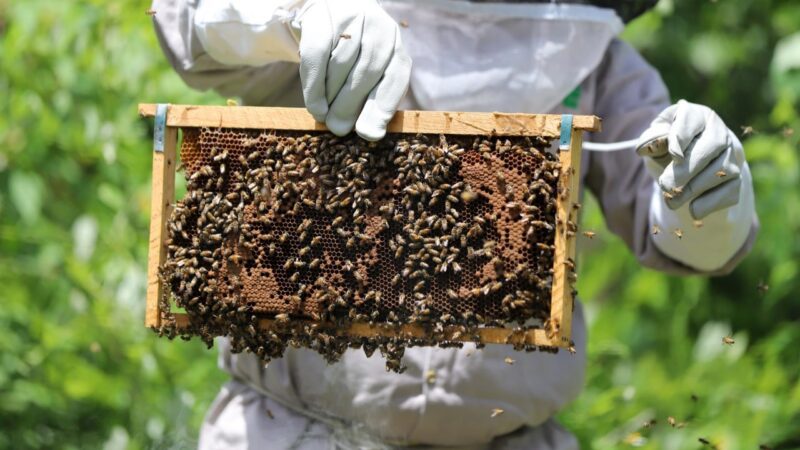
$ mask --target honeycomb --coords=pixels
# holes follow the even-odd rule
[[[165,293],[189,314],[190,327],[178,331],[165,312],[162,334],[200,335],[208,344],[217,335],[230,336],[234,351],[251,351],[266,359],[280,356],[287,345],[314,347],[334,361],[348,347],[362,347],[369,355],[378,347],[387,356],[389,369],[402,370],[398,361],[405,345],[459,345],[435,338],[444,327],[460,325],[466,334],[482,326],[518,326],[544,323],[549,318],[554,254],[556,202],[560,165],[545,138],[519,137],[391,134],[379,142],[367,142],[354,135],[339,138],[331,134],[218,128],[183,128],[180,154],[187,183],[186,197],[177,202],[168,223],[168,257],[160,272]],[[432,331],[429,338],[410,342],[397,338],[347,338],[335,330],[355,322],[395,325],[417,323]],[[270,330],[257,326],[262,318],[276,319]]]

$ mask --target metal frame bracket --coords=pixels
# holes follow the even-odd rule
[[[164,148],[165,134],[168,108],[168,104],[158,104],[156,108],[153,144],[154,152],[163,152]]]
[[[573,120],[573,114],[562,114],[561,117],[561,123],[559,145],[559,150],[564,151],[569,150],[572,136]]]

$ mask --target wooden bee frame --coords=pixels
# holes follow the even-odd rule
[[[567,193],[557,198],[555,249],[549,326],[525,331],[508,328],[480,328],[478,335],[483,343],[522,344],[541,346],[566,347],[571,346],[571,325],[574,300],[566,266],[575,259],[576,234],[567,230],[568,221],[577,222],[577,203],[580,187],[580,164],[583,131],[600,131],[601,122],[597,116],[574,116],[523,114],[399,111],[387,126],[390,133],[463,135],[490,134],[509,136],[541,136],[547,138],[561,138],[559,156],[562,169],[558,182],[560,191]],[[291,108],[170,105],[140,104],[139,111],[140,117],[156,117],[156,135],[153,159],[151,210],[145,326],[156,328],[161,325],[162,313],[171,314],[178,327],[185,327],[190,322],[186,314],[161,311],[162,285],[159,278],[159,268],[166,260],[167,221],[175,202],[176,153],[179,127],[214,127],[302,131],[327,131],[325,125],[316,121],[305,109]],[[393,336],[405,338],[424,337],[427,333],[423,327],[412,323],[400,327],[355,323],[342,333],[352,336]],[[455,335],[456,331],[445,329],[445,339],[469,341],[471,337]],[[261,328],[270,328],[274,320],[265,318],[260,320]],[[168,109],[160,118],[163,122],[159,130],[157,106]]]

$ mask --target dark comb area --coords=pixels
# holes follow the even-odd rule
[[[168,258],[160,269],[165,295],[162,299],[162,334],[200,337],[210,345],[213,336],[229,336],[234,351],[251,351],[266,360],[281,356],[288,345],[310,347],[334,362],[348,347],[361,347],[369,356],[377,347],[387,357],[387,368],[401,370],[400,358],[406,345],[460,346],[441,337],[445,328],[456,328],[469,337],[480,327],[541,327],[549,319],[554,258],[557,185],[561,165],[549,149],[550,141],[536,137],[458,136],[393,134],[378,142],[367,142],[353,135],[342,138],[330,134],[213,128],[184,128],[180,154],[187,182],[187,195],[176,204],[168,223]],[[427,337],[413,340],[382,336],[352,337],[340,332],[356,322],[390,327],[413,323],[424,327]],[[171,301],[186,311],[190,324],[179,329],[168,312]],[[274,320],[268,329],[258,325],[265,318]]]

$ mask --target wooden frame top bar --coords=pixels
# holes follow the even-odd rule
[[[498,135],[558,137],[560,133],[561,115],[532,114],[424,111],[398,111],[388,125],[388,133],[423,133],[465,135],[488,134],[493,132]],[[167,115],[167,127],[213,127],[313,131],[327,131],[323,123],[318,122],[303,108],[174,105],[170,105]],[[576,115],[573,119],[573,129],[584,131],[600,131],[602,121],[596,116]],[[139,104],[139,113],[140,117],[154,117],[156,109],[156,104]]]

